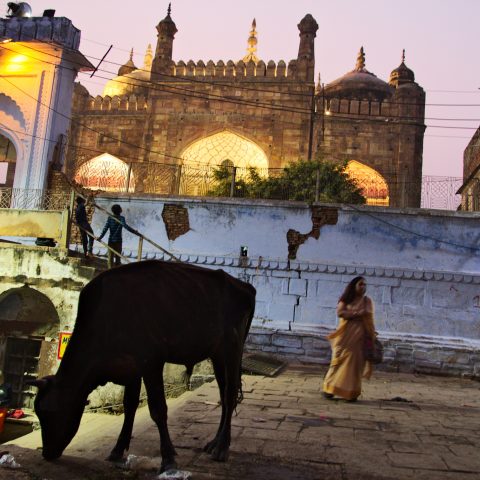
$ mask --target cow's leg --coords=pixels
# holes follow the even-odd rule
[[[241,362],[243,346],[243,342],[238,337],[232,342],[227,342],[231,346],[225,354],[225,386],[222,401],[222,405],[224,404],[220,429],[215,440],[215,445],[211,450],[211,458],[217,461],[227,461],[231,437],[231,418],[236,405],[239,386]]]
[[[141,377],[139,377],[125,386],[123,402],[124,408],[124,422],[116,444],[109,456],[106,460],[113,461],[118,461],[122,459],[125,451],[128,451],[130,443],[136,411],[138,407],[141,388]]]
[[[167,423],[167,405],[165,397],[163,378],[163,366],[143,375],[148,397],[148,404],[151,417],[156,424],[158,428],[160,436],[160,448],[162,460],[160,472],[176,467],[175,458],[176,453],[170,438]]]
[[[220,397],[221,407],[221,418],[218,430],[214,438],[205,445],[204,450],[205,452],[212,454],[217,444],[220,433],[222,431],[225,419],[226,404],[225,403],[225,386],[226,382],[225,373],[225,360],[223,357],[219,358],[215,357],[211,359],[214,371],[215,376],[218,384]]]

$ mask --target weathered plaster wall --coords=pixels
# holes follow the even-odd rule
[[[457,361],[464,362],[464,371],[479,372],[480,359],[476,353],[480,345],[480,265],[478,252],[467,247],[478,244],[478,215],[414,210],[397,210],[368,207],[354,208],[338,207],[336,218],[330,206],[316,205],[313,210],[304,204],[184,199],[123,198],[110,196],[97,199],[104,207],[120,202],[129,224],[186,261],[214,268],[222,268],[235,276],[251,282],[257,289],[257,303],[251,347],[299,358],[327,361],[329,353],[324,335],[336,325],[335,305],[347,282],[357,275],[364,275],[369,286],[368,293],[376,304],[376,327],[387,344],[387,364],[423,368],[429,354],[438,359],[428,367],[433,371],[450,372]],[[181,205],[188,213],[189,230],[172,240],[168,240],[162,213],[164,205]],[[291,229],[306,235],[299,244],[295,259],[289,259],[288,233]],[[124,232],[125,254],[135,257],[137,241],[133,235]],[[98,211],[93,218],[94,231],[99,232],[105,220],[105,215]],[[150,247],[144,243],[144,258],[167,258]],[[320,214],[330,219],[319,226],[318,239],[314,228]],[[240,246],[248,246],[248,258],[239,258]]]

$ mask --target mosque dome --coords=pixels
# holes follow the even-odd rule
[[[118,72],[118,76],[122,76],[130,73],[137,69],[138,68],[134,65],[133,58],[133,47],[130,53],[130,57],[128,61],[119,68]]]
[[[84,86],[79,82],[75,82],[74,85],[74,94],[80,96],[86,96],[88,97],[90,95],[86,87]]]
[[[130,55],[130,60],[118,70],[118,76],[108,81],[105,86],[103,92],[103,96],[120,96],[128,94],[146,95],[148,90],[151,76],[152,56],[152,50],[151,45],[148,45],[144,60],[143,68],[137,68],[133,62],[133,49]]]
[[[395,69],[391,72],[390,77],[389,83],[393,86],[397,86],[402,85],[408,83],[415,83],[415,77],[414,72],[405,65],[405,50],[403,50],[402,59],[400,66]]]
[[[371,97],[382,100],[392,95],[392,87],[386,82],[378,78],[372,73],[365,68],[365,54],[362,46],[357,58],[357,63],[355,69],[325,86],[325,93],[329,96],[340,96],[346,98]]]

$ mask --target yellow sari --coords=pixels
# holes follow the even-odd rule
[[[322,390],[326,393],[341,397],[347,400],[357,399],[361,392],[361,388],[362,376],[369,379],[372,372],[372,366],[370,362],[366,362],[364,356],[364,344],[365,336],[368,335],[372,338],[376,336],[374,327],[373,312],[367,311],[358,318],[347,320],[343,318],[339,318],[339,327],[332,333],[326,337],[330,340],[332,351],[332,355],[329,369],[325,377]]]

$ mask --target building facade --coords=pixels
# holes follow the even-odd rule
[[[173,61],[174,37],[178,30],[169,13],[157,26],[158,39],[155,51],[148,47],[142,68],[135,66],[133,56],[118,70],[118,76],[107,83],[102,96],[92,97],[84,87],[77,84],[74,95],[73,116],[67,160],[67,173],[79,183],[102,190],[203,195],[205,178],[211,178],[213,168],[221,165],[234,168],[243,176],[249,167],[255,167],[261,175],[270,175],[292,162],[319,158],[336,162],[347,162],[350,175],[356,178],[371,203],[404,207],[420,207],[425,94],[404,62],[392,72],[388,84],[365,69],[365,56],[362,48],[354,70],[325,86],[315,85],[315,40],[319,25],[309,13],[298,24],[300,40],[297,59],[265,62],[258,58],[256,25],[254,20],[248,41],[247,55],[239,61]]]
[[[462,194],[461,210],[476,211],[480,210],[480,127],[479,127],[468,144],[464,152],[463,183],[457,193]]]
[[[80,32],[67,18],[49,16],[35,17],[26,16],[22,17],[0,18],[0,187],[12,187],[16,189],[41,191],[47,187],[48,172],[51,167],[61,169],[67,133],[69,126],[74,80],[79,70],[93,69],[89,61],[79,52]]]

